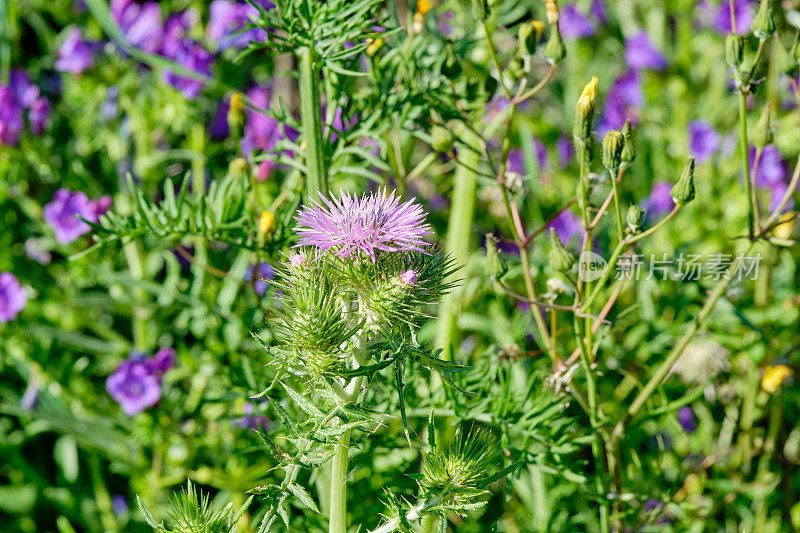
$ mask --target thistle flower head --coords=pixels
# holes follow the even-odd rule
[[[399,197],[383,189],[375,193],[360,197],[344,193],[338,198],[321,197],[321,201],[313,200],[296,215],[300,239],[297,246],[313,246],[325,252],[330,251],[340,257],[369,256],[374,264],[377,251],[424,251],[422,247],[430,245],[423,240],[424,236],[432,233],[428,224],[424,222],[425,213],[420,205],[411,200],[401,203]]]

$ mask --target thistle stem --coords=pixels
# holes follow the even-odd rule
[[[348,458],[351,430],[346,430],[340,436],[338,441],[334,447],[334,454],[330,477],[330,500],[329,523],[329,533],[346,533],[347,527],[347,492]]]
[[[314,68],[315,52],[311,47],[303,47],[298,51],[299,85],[303,139],[305,143],[305,157],[307,194],[309,198],[318,194],[325,194],[328,190],[327,176],[325,164],[322,134],[321,105],[317,76],[317,72]]]
[[[740,97],[739,113],[740,129],[740,148],[742,153],[743,169],[744,167],[745,188],[748,205],[748,236],[752,239],[754,232],[754,211],[753,198],[748,149],[747,114],[746,102],[747,94],[742,90],[739,95]]]

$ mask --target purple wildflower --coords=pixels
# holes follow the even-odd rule
[[[671,211],[675,205],[671,195],[672,184],[666,181],[662,181],[654,183],[651,193],[648,198],[644,201],[642,206],[647,213],[648,218],[655,217],[665,214]]]
[[[128,512],[129,510],[128,504],[126,498],[121,495],[117,494],[111,497],[112,505],[112,509],[115,515],[118,516],[122,515]]]
[[[8,87],[0,86],[0,144],[12,146],[17,145],[23,126],[23,120],[22,109],[15,98],[12,89]]]
[[[694,414],[692,409],[688,406],[684,406],[679,409],[677,413],[677,418],[679,423],[685,432],[689,433],[693,433],[697,428],[697,422]]]
[[[383,189],[375,193],[359,197],[342,192],[339,198],[329,199],[323,196],[320,201],[314,200],[300,211],[296,217],[300,239],[297,246],[312,245],[324,251],[332,250],[338,257],[348,257],[368,255],[374,263],[377,251],[422,251],[424,246],[429,246],[422,238],[431,233],[430,227],[425,221],[425,212],[413,199],[401,204],[399,197]]]
[[[242,149],[245,156],[249,157],[253,150],[269,151],[273,149],[281,136],[279,121],[266,113],[247,107],[246,112],[247,119],[242,140]],[[256,87],[249,90],[247,95],[257,107],[265,109],[270,107],[270,89],[262,87]]]
[[[110,396],[121,405],[122,409],[128,416],[132,416],[155,404],[160,400],[162,392],[160,380],[152,371],[143,353],[133,353],[128,360],[122,362],[113,374],[106,380],[106,388]]]
[[[159,349],[153,357],[147,361],[147,365],[152,374],[158,377],[162,376],[167,371],[175,366],[176,354],[176,349],[169,347]]]
[[[667,65],[667,61],[664,55],[654,47],[645,31],[641,31],[636,35],[626,40],[625,49],[625,59],[629,67],[637,70],[644,69],[650,69],[658,71],[665,69]]]
[[[187,10],[180,13],[173,15],[168,18],[164,28],[163,44],[161,50],[161,54],[186,68],[210,77],[213,56],[200,45],[189,38],[188,33],[191,27],[197,23],[198,17],[194,10]],[[188,98],[194,98],[204,85],[203,81],[186,76],[179,75],[170,70],[166,70],[164,74],[165,80],[179,90]]]
[[[546,146],[538,139],[534,139],[534,147],[537,158],[538,165],[540,170],[546,169],[548,161],[548,156]]]
[[[251,402],[245,402],[242,409],[243,414],[245,415],[234,421],[234,425],[247,429],[247,428],[257,430],[262,429],[266,431],[270,422],[269,419],[261,415],[255,414],[255,408]]]
[[[10,74],[10,87],[18,105],[25,109],[29,109],[40,95],[40,89],[34,84],[30,80],[26,72],[21,70],[12,70]]]
[[[64,188],[57,190],[51,202],[44,207],[43,212],[44,219],[48,222],[55,232],[56,240],[63,245],[72,242],[82,235],[88,232],[91,227],[80,218],[96,223],[100,215],[105,213],[110,206],[111,200],[110,196],[105,196],[97,200],[89,200],[83,192],[74,192]]]
[[[69,31],[66,38],[59,48],[59,58],[55,64],[55,69],[64,72],[69,72],[75,74],[79,74],[88,69],[93,65],[94,61],[90,45],[82,40],[81,31],[77,28],[73,27]]]
[[[640,78],[637,71],[631,69],[618,76],[609,89],[601,122],[598,129],[601,136],[605,134],[609,129],[621,129],[627,119],[631,120],[633,124],[638,124],[638,108],[642,106],[644,102]]]
[[[562,169],[567,168],[574,154],[574,146],[570,139],[566,135],[561,135],[556,142],[555,148],[559,165]]]
[[[717,151],[720,145],[720,137],[716,130],[708,123],[702,120],[696,120],[689,123],[688,129],[689,135],[689,148],[691,153],[695,156],[698,163],[702,163],[710,159]]]
[[[547,227],[555,229],[556,233],[561,241],[568,244],[575,236],[583,234],[583,228],[579,219],[573,212],[567,209],[563,211],[550,222]]]
[[[510,151],[508,156],[507,163],[507,170],[521,175],[525,175],[525,170],[523,152],[519,149],[515,149]]]
[[[268,286],[268,282],[274,278],[275,270],[269,263],[261,263],[257,265],[254,265],[246,271],[244,277],[245,281],[251,281],[255,275],[254,288],[257,294],[261,296],[265,293]]]
[[[596,30],[594,22],[585,14],[580,10],[576,4],[569,4],[560,8],[559,19],[559,29],[562,36],[566,39],[577,39],[590,37],[595,34]]]
[[[732,32],[732,20],[729,0],[722,0],[715,4],[707,0],[698,3],[697,7],[700,14],[700,22],[706,26],[710,26],[719,33],[726,34]],[[755,4],[757,0],[734,0],[734,11],[738,33],[744,33],[748,32],[751,26],[755,11]]]
[[[163,37],[163,31],[161,21],[161,13],[159,5],[153,0],[140,5],[132,0],[111,0],[110,6],[111,14],[120,27],[128,43],[144,51],[151,53],[157,53],[161,48]]]
[[[599,20],[601,24],[607,24],[607,16],[605,6],[601,0],[593,0],[591,7],[591,11],[594,16]]]
[[[0,322],[8,322],[15,318],[20,311],[24,308],[27,302],[27,296],[16,277],[11,272],[0,273]]]
[[[242,4],[227,0],[214,0],[211,4],[209,10],[209,22],[207,28],[207,37],[215,43],[219,49],[223,50],[230,47],[237,48],[245,48],[250,41],[263,41],[267,34],[259,27],[236,33],[244,29],[251,15],[257,14],[256,9],[247,4]],[[266,10],[274,6],[271,2],[264,2]]]
[[[757,173],[755,171],[755,147],[751,146],[749,153],[751,164],[751,179],[756,179],[759,189],[767,189],[770,193],[770,211],[777,208],[788,187],[786,180],[786,170],[781,156],[777,149],[774,145],[768,145],[763,148],[758,162]],[[793,203],[791,199],[787,205],[789,209],[793,207]]]
[[[29,110],[28,117],[32,132],[37,135],[41,134],[43,132],[50,110],[50,105],[49,100],[43,96],[34,101]]]

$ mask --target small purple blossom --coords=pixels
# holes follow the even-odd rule
[[[574,238],[579,235],[583,235],[583,228],[579,219],[572,211],[565,209],[548,224],[548,228],[553,228],[561,241],[568,244]]]
[[[621,129],[627,119],[630,119],[633,124],[638,124],[638,109],[644,104],[644,100],[639,73],[635,70],[631,69],[618,76],[609,89],[601,122],[598,129],[601,136],[611,129]]]
[[[521,175],[525,175],[525,170],[523,152],[519,149],[514,149],[509,152],[507,162],[507,170]]]
[[[118,516],[125,514],[129,511],[128,503],[124,496],[118,494],[111,497],[112,504],[112,509],[115,515]]]
[[[247,107],[246,112],[247,121],[244,130],[244,135],[241,142],[243,152],[248,158],[253,150],[270,151],[281,138],[280,123],[277,119],[263,112]],[[256,106],[262,109],[270,108],[270,89],[263,87],[254,87],[248,91],[247,95]]]
[[[159,5],[152,0],[140,5],[132,0],[111,0],[110,5],[111,14],[120,27],[128,43],[146,52],[157,53],[161,48],[163,37],[163,30],[161,20],[161,11]]]
[[[167,371],[175,366],[176,356],[176,350],[170,347],[166,347],[158,350],[152,358],[147,361],[148,368],[155,376],[159,377],[166,373]]]
[[[255,414],[255,409],[252,403],[248,401],[243,404],[242,411],[245,416],[243,416],[233,421],[233,424],[244,429],[252,429],[256,430],[261,429],[266,431],[270,423],[269,419],[259,414]]]
[[[111,197],[107,195],[97,200],[89,200],[83,192],[74,192],[63,188],[56,191],[51,202],[44,207],[43,212],[44,220],[54,229],[56,240],[62,244],[67,244],[73,241],[90,230],[90,226],[80,218],[94,223],[98,221],[100,215],[105,213],[110,206]]]
[[[255,277],[254,288],[257,294],[261,296],[265,293],[268,287],[268,282],[274,278],[275,270],[273,266],[268,263],[262,263],[253,266],[245,272],[244,280],[249,281]]]
[[[207,37],[215,43],[219,49],[223,50],[230,47],[237,48],[245,48],[250,41],[263,41],[266,36],[265,31],[259,28],[254,28],[237,33],[244,29],[251,16],[257,14],[257,10],[248,4],[225,0],[214,0],[211,4],[209,10],[209,22],[207,28]],[[265,2],[264,8],[269,9],[273,6],[271,2]]]
[[[106,382],[106,388],[110,396],[121,405],[122,409],[128,416],[132,416],[155,404],[160,400],[162,392],[160,378],[153,373],[144,354],[138,353],[133,353],[128,360],[123,361],[117,368],[115,372],[109,376]]]
[[[50,105],[49,100],[43,96],[34,101],[29,110],[28,117],[32,132],[37,135],[41,134],[45,127],[50,110]]]
[[[81,31],[77,28],[73,27],[69,31],[66,38],[59,48],[58,53],[59,57],[55,64],[55,69],[64,72],[69,72],[73,74],[79,74],[92,67],[94,60],[91,47],[88,43],[82,40]]]
[[[211,67],[214,61],[213,56],[198,43],[191,40],[188,36],[189,29],[197,23],[198,16],[194,10],[187,10],[180,13],[170,16],[165,24],[161,54],[188,69],[207,76],[211,76]],[[164,73],[165,80],[181,92],[188,98],[195,98],[204,85],[203,81],[187,76],[179,75],[167,69]]]
[[[702,120],[696,120],[689,123],[688,129],[689,135],[689,148],[691,153],[695,156],[698,163],[702,163],[708,160],[718,151],[720,144],[720,137],[717,131],[708,123]]]
[[[0,144],[11,146],[17,145],[23,127],[23,110],[16,100],[11,88],[0,86]]]
[[[14,319],[17,315],[25,306],[27,302],[27,295],[17,279],[11,272],[2,272],[0,275],[0,322],[8,322]]]
[[[697,421],[694,414],[693,410],[688,406],[684,406],[679,409],[677,413],[677,418],[679,423],[683,429],[687,433],[693,433],[697,428]]]
[[[655,182],[648,198],[643,202],[642,206],[647,213],[648,218],[660,216],[669,212],[673,209],[675,205],[671,195],[672,184],[666,181]]]
[[[432,233],[430,227],[425,221],[425,212],[413,199],[401,204],[400,199],[394,192],[388,193],[385,188],[375,193],[361,196],[341,193],[339,198],[321,197],[321,201],[314,200],[303,208],[295,217],[298,223],[297,232],[301,235],[297,246],[314,246],[324,251],[331,251],[340,257],[368,255],[374,263],[377,251],[423,251],[423,246],[429,246],[422,238]]]
[[[718,32],[724,35],[732,31],[732,20],[729,0],[722,0],[715,3],[708,0],[703,0],[696,5],[699,13],[699,20],[702,26],[710,26]],[[755,5],[758,0],[734,0],[733,4],[736,23],[736,31],[742,34],[747,33],[750,29],[755,12]]]
[[[603,25],[607,24],[607,16],[605,6],[602,0],[593,0],[591,7],[591,12]]]
[[[299,254],[294,254],[291,259],[290,262],[292,268],[298,268],[302,265],[304,261],[304,257],[303,255],[298,253]]]
[[[562,169],[567,168],[574,154],[574,146],[571,140],[565,135],[561,135],[556,142],[555,148],[559,165]]]
[[[400,277],[402,282],[407,285],[414,285],[417,280],[417,274],[414,270],[410,269],[402,273]]]
[[[538,139],[534,139],[534,147],[537,158],[538,165],[540,170],[547,168],[548,158],[547,149],[545,145]]]
[[[577,39],[590,37],[596,33],[596,27],[593,21],[585,14],[580,10],[576,4],[568,4],[560,8],[559,13],[559,29],[562,36],[566,39]]]
[[[786,180],[787,173],[781,155],[774,145],[766,145],[762,150],[760,157],[758,161],[757,174],[755,171],[755,157],[756,151],[755,147],[751,146],[749,153],[751,164],[751,179],[755,180],[759,189],[770,191],[770,211],[777,208],[788,187]],[[787,205],[787,209],[791,209],[793,206],[791,199]]]
[[[654,47],[648,35],[645,31],[640,31],[637,35],[626,40],[625,49],[625,60],[629,67],[637,70],[648,69],[659,71],[665,69],[667,65],[666,57]]]

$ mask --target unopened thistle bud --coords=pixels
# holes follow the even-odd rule
[[[725,45],[725,53],[726,61],[729,66],[736,68],[742,63],[743,55],[743,38],[741,35],[734,33],[729,33],[726,38]]]
[[[671,195],[675,203],[679,206],[685,205],[694,199],[695,195],[695,190],[693,178],[695,160],[692,156],[685,165],[680,177],[671,189]]]
[[[629,228],[634,234],[641,232],[643,222],[645,218],[645,212],[643,208],[635,204],[629,207],[626,216],[626,221]]]
[[[520,25],[518,31],[518,52],[522,57],[531,56],[535,54],[538,43],[543,31],[543,23],[539,21],[530,21]]]
[[[551,248],[548,257],[550,266],[556,271],[564,273],[570,271],[575,262],[575,258],[573,254],[566,249],[561,242],[554,228],[550,228],[550,240]]]
[[[244,98],[242,93],[236,92],[231,97],[227,117],[228,126],[231,137],[235,139],[241,138],[244,125],[245,116],[244,107]]]
[[[554,66],[560,63],[566,57],[566,49],[560,34],[558,23],[552,23],[550,26],[550,33],[544,51],[544,56],[547,62]]]
[[[752,138],[754,145],[759,148],[762,148],[773,141],[774,135],[772,120],[772,107],[768,102],[764,107],[764,108],[758,121],[755,126]]]
[[[595,103],[597,91],[597,77],[593,76],[590,81],[584,88],[578,100],[576,107],[575,120],[573,132],[574,137],[580,142],[584,142],[592,137],[592,122],[595,109]]]
[[[304,263],[305,259],[305,257],[301,254],[298,253],[293,255],[290,261],[290,263],[291,267],[296,269],[301,267]]]
[[[491,234],[486,234],[485,238],[486,252],[486,265],[487,273],[492,280],[499,280],[506,273],[508,269],[505,262],[501,256],[497,247],[498,239]]]
[[[625,142],[624,136],[621,132],[614,130],[609,130],[606,134],[603,140],[603,164],[612,175],[612,179],[615,179],[617,171],[620,165]]]
[[[431,131],[431,147],[438,152],[445,153],[449,153],[454,145],[455,137],[451,130],[443,126],[435,125]]]
[[[623,165],[629,165],[636,159],[636,149],[633,137],[630,119],[627,119],[622,129],[622,133],[624,137],[624,145],[621,158]]]
[[[410,269],[403,272],[400,276],[400,278],[403,283],[408,286],[412,286],[416,284],[417,278],[417,274],[414,270]]]
[[[772,4],[772,0],[761,0],[761,1],[756,14],[753,20],[751,28],[754,35],[763,41],[769,38],[776,30],[776,24],[773,15]]]

